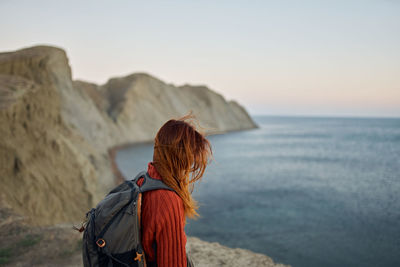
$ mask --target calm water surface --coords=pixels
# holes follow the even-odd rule
[[[195,189],[194,196],[199,201],[201,218],[195,221],[191,220],[186,227],[187,234],[209,241],[216,241],[227,246],[245,248],[268,255],[276,261],[300,267],[333,266],[400,266],[400,119],[307,118],[287,117],[255,117],[260,129],[208,137],[214,148],[214,160]],[[152,158],[152,145],[142,145],[118,151],[117,162],[126,177],[133,178],[138,171],[143,170]]]

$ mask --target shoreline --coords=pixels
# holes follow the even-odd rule
[[[127,148],[139,145],[148,144],[154,143],[151,141],[143,141],[141,142],[135,142],[122,144],[114,146],[108,149],[108,154],[110,158],[111,168],[112,172],[114,176],[114,180],[115,186],[127,180],[121,170],[120,170],[116,161],[116,155],[118,151]]]
[[[112,147],[108,149],[108,154],[110,158],[110,160],[112,172],[114,176],[114,181],[115,185],[117,185],[125,181],[126,179],[121,170],[120,170],[116,161],[116,155],[118,152],[118,150],[120,150],[140,145],[150,144],[154,143],[152,139],[147,141],[141,141],[137,142],[125,143],[113,146]],[[245,131],[255,130],[260,128],[259,125],[255,124],[257,125],[253,128],[249,128],[232,130],[228,131],[216,131],[206,134],[206,137],[209,136],[221,135],[226,134],[238,132]]]

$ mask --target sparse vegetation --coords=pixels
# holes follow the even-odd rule
[[[83,240],[81,239],[79,239],[77,243],[77,250],[80,250],[82,248],[82,244]]]
[[[82,239],[79,239],[76,243],[76,245],[70,249],[66,249],[60,252],[59,256],[63,258],[69,257],[70,256],[81,250],[82,246]]]
[[[5,265],[11,262],[12,258],[16,255],[19,255],[22,251],[34,246],[39,243],[43,236],[39,235],[34,235],[28,234],[30,235],[27,235],[17,242],[7,247],[0,249],[0,266]]]
[[[20,247],[25,248],[33,246],[40,242],[40,240],[43,238],[39,235],[27,235],[26,237],[17,243],[17,246]]]
[[[34,266],[38,265],[51,266],[81,266],[81,259],[82,235],[76,231],[72,230],[69,224],[48,227],[42,226],[33,226],[29,225],[29,221],[14,212],[7,207],[2,206],[0,201],[0,218],[4,219],[4,223],[0,227],[0,240],[5,241],[0,243],[0,267],[12,265],[15,266]]]
[[[9,263],[11,255],[12,255],[12,248],[2,248],[4,249],[0,249],[0,265],[4,265],[8,263]]]

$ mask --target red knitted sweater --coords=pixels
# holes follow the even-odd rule
[[[186,244],[186,236],[184,231],[185,221],[183,203],[181,199],[175,192],[167,190],[161,189],[143,193],[142,200],[141,218],[142,242],[147,262],[152,262],[156,261],[158,267],[186,267],[187,263],[185,246]],[[150,161],[148,164],[148,173],[153,178],[162,180],[162,178]],[[143,178],[138,181],[139,186],[143,183]]]

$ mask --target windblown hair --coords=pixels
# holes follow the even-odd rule
[[[202,177],[212,155],[212,149],[210,144],[203,134],[197,131],[193,121],[193,116],[189,115],[176,120],[172,119],[166,122],[159,130],[155,138],[153,160],[153,164],[161,176],[165,184],[174,189],[183,201],[185,217],[192,218],[198,216],[197,210],[198,206],[196,201],[192,198],[191,193],[193,191],[194,183]]]

